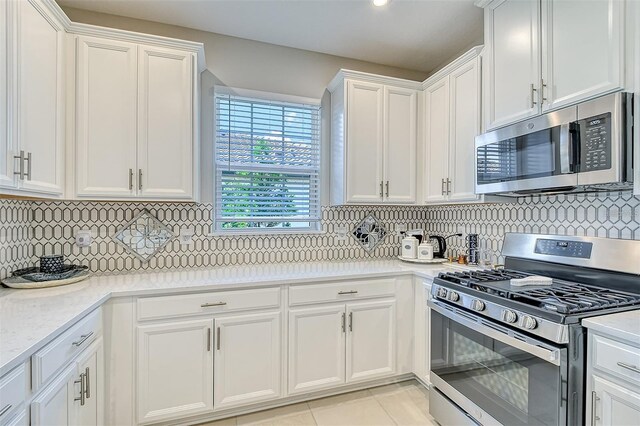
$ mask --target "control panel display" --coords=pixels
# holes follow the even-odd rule
[[[593,243],[574,241],[567,241],[547,239],[536,239],[535,253],[540,254],[567,257],[589,259],[591,255]]]
[[[579,120],[580,138],[580,155],[581,159],[580,168],[580,172],[586,172],[600,170],[606,170],[611,168],[611,143],[612,139],[611,130],[611,113],[607,113],[601,115],[595,116],[585,119]]]

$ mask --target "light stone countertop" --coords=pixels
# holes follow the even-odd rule
[[[601,333],[640,346],[640,309],[631,311],[624,312],[588,318],[582,321],[582,325],[595,332]]]
[[[311,262],[236,266],[212,268],[97,276],[82,282],[65,286],[42,289],[0,289],[0,376],[21,363],[78,320],[113,297],[162,295],[179,293],[249,288],[287,284],[299,284],[346,279],[358,279],[391,276],[412,275],[431,279],[444,270],[471,268],[455,264],[424,265],[405,263],[398,260],[372,260],[367,261]]]

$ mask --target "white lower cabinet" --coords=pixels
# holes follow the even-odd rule
[[[173,419],[209,412],[213,409],[213,356],[212,343],[213,319],[199,319],[149,324],[138,326],[137,397],[137,422],[147,423]]]
[[[632,426],[637,426],[640,422],[640,393],[634,391],[611,382],[599,376],[592,376],[593,384],[592,403],[596,405],[592,407],[591,418],[591,425]]]
[[[65,370],[32,401],[31,408],[32,425],[69,425],[74,424],[74,412],[73,408],[75,402],[74,381],[76,373],[76,367],[72,365]]]
[[[15,416],[7,423],[6,422],[6,426],[29,426],[29,415],[27,410],[25,407],[20,413]]]
[[[214,405],[216,410],[279,398],[281,394],[281,348],[282,344],[281,333],[281,312],[268,312],[215,318],[216,344],[214,367]]]

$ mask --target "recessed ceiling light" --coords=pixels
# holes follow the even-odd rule
[[[373,0],[373,5],[376,6],[381,7],[387,5],[389,2],[389,0]]]

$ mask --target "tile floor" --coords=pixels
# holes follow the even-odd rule
[[[428,426],[437,425],[435,421],[428,413],[428,390],[413,380],[400,383],[378,387],[296,404],[204,424],[199,426],[242,426],[246,425],[293,426],[365,426],[408,425],[424,425]]]

